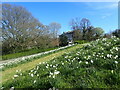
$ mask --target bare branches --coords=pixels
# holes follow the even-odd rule
[[[33,41],[38,38],[41,32],[40,28],[41,30],[43,27],[43,26],[38,20],[33,17],[31,13],[27,11],[24,7],[13,5],[7,4],[3,4],[2,7],[3,11],[2,9],[2,30],[3,34],[2,36],[3,40],[3,44],[8,44],[10,45],[6,45],[10,48],[14,46],[17,50],[17,48],[22,49],[26,48],[30,46],[34,46],[34,42]],[[7,43],[8,41],[9,39],[9,43]]]
[[[61,28],[61,25],[55,22],[50,24],[51,25],[44,25],[35,18],[33,17],[31,13],[27,11],[24,7],[13,5],[7,4],[3,4],[2,7],[3,10],[2,15],[2,28],[3,36],[2,34],[3,44],[3,53],[8,53],[19,50],[23,50],[29,48],[43,48],[50,47],[51,43],[55,44],[54,42],[50,42],[55,38],[57,38],[59,29]],[[54,44],[53,46],[55,46]]]
[[[59,23],[53,22],[49,24],[49,28],[52,35],[52,38],[57,38],[58,36],[59,30],[61,27],[61,25]]]

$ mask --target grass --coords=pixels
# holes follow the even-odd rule
[[[51,53],[38,56],[28,59],[26,59],[26,60],[15,63],[9,64],[11,65],[7,64],[9,65],[4,65],[4,66],[1,70],[1,71],[5,71],[6,69],[16,67],[22,64],[24,64],[32,61],[46,56],[50,54],[55,53],[53,52]],[[56,50],[56,52],[57,52],[57,51]]]
[[[27,51],[17,53],[9,54],[1,56],[0,57],[2,57],[1,61],[2,60],[5,60],[12,59],[20,57],[34,54],[43,52],[55,49],[59,48],[57,46],[56,48],[52,48],[44,49],[37,49],[25,50]]]
[[[10,63],[12,64],[3,65],[5,66],[0,69],[1,71],[5,71],[6,69],[18,66],[18,65],[27,63],[32,61],[46,56],[59,51],[64,50],[62,49],[58,50],[53,52],[51,52],[47,54],[45,54],[31,58],[30,59],[26,59],[22,61],[15,63]],[[65,48],[66,49],[68,49],[74,47],[76,45]]]
[[[71,48],[57,52],[53,54],[50,54],[50,56],[47,56],[42,59],[44,63],[37,64],[37,66],[35,64],[34,66],[36,67],[31,67],[31,69],[25,71],[24,73],[20,71],[21,72],[15,72],[14,70],[14,75],[17,75],[18,76],[13,78],[15,79],[9,79],[9,81],[4,83],[3,82],[3,87],[8,88],[12,87],[19,88],[33,88],[36,90],[43,88],[49,89],[54,87],[57,88],[82,88],[80,89],[89,88],[95,89],[98,88],[103,88],[110,89],[114,88],[115,89],[119,89],[120,85],[120,59],[119,55],[120,51],[119,52],[120,39],[118,38],[114,38],[114,37],[110,39],[105,39],[105,38],[92,42],[81,48],[80,47],[82,46],[75,46]],[[25,68],[30,68],[30,66],[29,65],[33,63],[29,63],[28,67]],[[39,61],[35,60],[36,62],[37,63]],[[12,78],[13,76],[13,75],[11,76]],[[18,70],[20,69],[19,67]]]
[[[34,60],[30,62],[22,64],[18,66],[11,68],[6,69],[6,70],[1,72],[2,74],[2,82],[0,83],[3,83],[9,80],[11,80],[13,76],[16,72],[16,70],[22,70],[20,71],[24,72],[33,68],[38,64],[41,62],[43,62],[51,60],[54,58],[58,57],[64,54],[64,53],[73,51],[78,48],[82,47],[84,45],[76,45],[76,46],[63,50],[53,53],[44,57],[42,57],[39,59]]]

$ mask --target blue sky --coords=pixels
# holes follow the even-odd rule
[[[60,33],[68,31],[70,31],[70,28],[69,23],[72,18],[79,17],[82,19],[83,18],[88,18],[91,22],[91,24],[95,27],[100,27],[104,29],[106,33],[114,30],[118,28],[118,3],[116,2],[13,2],[10,4],[20,5],[26,8],[27,8],[28,11],[32,13],[32,14],[35,18],[39,19],[40,22],[46,25],[48,25],[52,22],[56,22],[61,24],[62,28],[60,29]]]

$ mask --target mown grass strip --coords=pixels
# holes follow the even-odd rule
[[[42,49],[35,49],[27,50],[23,52],[16,53],[4,55],[0,56],[1,57],[3,58],[1,59],[2,61],[10,59],[18,58],[19,57],[26,56],[39,53],[52,50],[59,48],[60,47],[57,47],[55,48]]]
[[[2,74],[2,79],[1,83],[3,83],[11,79],[12,79],[13,76],[16,72],[16,70],[20,70],[20,68],[22,72],[24,72],[31,69],[35,67],[38,63],[43,62],[50,60],[52,60],[54,58],[58,57],[62,55],[66,52],[70,52],[73,51],[78,48],[82,47],[84,45],[78,45],[74,46],[74,47],[59,51],[49,55],[41,58],[39,59],[37,59],[27,63],[19,65],[19,66],[7,69],[6,70],[1,72]]]
[[[22,61],[15,63],[13,63],[9,65],[9,64],[4,66],[1,70],[1,67],[0,70],[4,71],[5,70],[9,68],[15,67],[19,65],[24,63],[24,64],[32,61],[46,56],[56,52],[70,48],[74,47],[76,45],[72,45],[74,46],[67,47],[63,49],[58,50],[45,54],[41,54],[43,55],[33,57],[29,59],[26,59]]]

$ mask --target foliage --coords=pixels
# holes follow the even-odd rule
[[[80,34],[80,38],[82,35],[82,39],[85,40],[85,35],[88,30],[88,29],[91,25],[91,24],[89,20],[90,19],[82,18],[80,21],[80,18],[74,18],[76,19],[72,19],[70,23],[71,29],[74,30],[80,30],[80,32],[77,32]],[[80,33],[81,31],[82,33],[83,34]],[[76,35],[77,35],[77,34],[76,33]]]
[[[79,30],[74,30],[73,33],[73,39],[74,41],[78,40],[82,40],[82,32]]]
[[[103,35],[104,31],[102,28],[98,27],[96,27],[95,29],[94,27],[94,32],[95,34],[100,36]]]
[[[98,39],[102,37],[104,33],[104,30],[103,29],[99,27],[95,27],[91,26],[92,27],[89,27],[85,35],[85,40],[91,41],[94,40]]]
[[[87,43],[89,41],[81,40],[77,40],[79,41],[74,41],[74,43],[81,44]]]
[[[88,44],[81,49],[78,49],[73,52],[68,52],[60,57],[53,59],[52,61],[40,63],[33,69],[24,73],[21,73],[21,71],[17,70],[15,75],[13,76],[13,80],[7,82],[3,84],[3,88],[9,88],[13,87],[18,88],[36,88],[34,89],[43,88],[47,88],[47,89],[55,87],[56,88],[119,88],[120,84],[120,57],[119,55],[120,51],[118,46],[120,45],[120,39],[118,38],[112,37],[111,39],[107,39],[105,38],[94,41],[89,44]]]
[[[115,36],[119,38],[120,38],[120,29],[117,29],[113,31],[105,34],[104,35],[103,37],[106,38],[112,38],[110,37]]]
[[[108,33],[105,33],[103,37],[104,38],[111,38],[112,34]]]
[[[120,37],[120,29],[116,29],[116,30],[112,32],[113,35],[117,37]]]
[[[69,45],[68,44],[68,40],[67,36],[66,36],[63,34],[59,36],[59,40],[60,44],[58,45],[63,46]]]
[[[93,27],[91,24],[89,19],[84,18],[80,19],[81,18],[74,18],[76,19],[72,19],[70,23],[71,28],[74,32],[73,36],[73,40],[85,40],[90,41],[95,40],[99,38],[101,38],[102,34],[103,36],[104,30],[102,28],[98,27]]]
[[[60,24],[56,23],[52,23],[49,25],[43,25],[40,21],[33,17],[33,15],[25,8],[24,7],[10,4],[2,4],[2,19],[1,24],[2,22],[2,37],[1,35],[2,41],[2,53],[5,54],[16,53],[20,50],[22,50],[34,48],[41,48],[42,46],[42,49],[47,48],[54,47],[58,46],[58,39],[56,44],[56,39],[58,32],[61,26]],[[50,41],[53,41],[55,38],[55,43]],[[54,37],[55,35],[56,37]]]
[[[36,38],[35,36],[34,38],[34,34],[38,33],[36,32],[41,32],[37,29],[43,26],[42,25],[37,19],[36,19],[32,16],[30,12],[27,11],[24,7],[13,5],[7,4],[3,4],[2,7],[2,31],[3,47],[3,53],[8,53],[13,52],[20,49],[23,50],[25,47],[26,49],[28,45],[31,45],[31,43],[32,42],[33,45],[34,43],[32,41]]]
[[[96,39],[103,35],[104,34],[104,30],[102,28],[98,27],[97,27],[93,29],[94,35]]]

